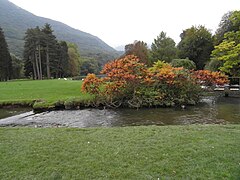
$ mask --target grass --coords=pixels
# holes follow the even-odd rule
[[[141,127],[109,128],[92,128],[88,129],[58,128],[0,128],[0,157],[1,161],[0,170],[0,179],[159,179],[240,179],[240,125],[192,125],[190,126],[169,126],[159,127],[155,126]]]
[[[4,82],[0,82],[0,104],[30,104],[37,100],[39,101],[34,105],[37,107],[47,107],[54,106],[58,102],[62,102],[66,101],[70,99],[77,99],[82,100],[87,99],[91,99],[91,95],[83,94],[81,90],[82,81],[60,80],[46,80],[38,81],[16,81]]]

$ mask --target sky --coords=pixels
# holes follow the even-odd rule
[[[91,34],[97,36],[109,45],[115,47],[132,43],[136,40],[140,40],[145,42],[151,44],[156,37],[163,31],[177,43],[181,40],[179,36],[183,30],[193,26],[203,25],[214,33],[216,29],[217,29],[223,15],[229,11],[236,10],[240,10],[240,0],[66,0],[9,0],[18,6],[36,15],[48,18],[62,22],[72,27]]]

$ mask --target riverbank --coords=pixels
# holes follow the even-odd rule
[[[30,110],[26,110],[25,113],[15,116],[10,116],[14,113],[19,114],[17,113],[18,109],[0,109],[0,123],[0,127],[16,127],[14,126],[23,127],[21,126],[28,127],[75,127],[83,128],[92,127],[115,127],[130,126],[153,125],[162,125],[160,126],[174,125],[207,124],[240,124],[240,110],[239,112],[240,99],[238,98],[208,96],[208,97],[202,99],[202,102],[195,106],[189,106],[184,109],[176,107],[177,108],[143,108],[140,110],[127,108],[109,109],[89,108],[78,110],[65,110],[49,111],[35,114]],[[5,114],[9,114],[10,117],[5,119],[1,119],[1,115]]]
[[[38,81],[36,80],[18,81],[0,82],[0,107],[32,107],[35,111],[39,111],[61,109],[75,109],[83,107],[88,106],[92,103],[93,97],[88,94],[81,93],[81,89],[82,81],[78,81],[66,80],[63,79],[59,80],[46,80]]]
[[[192,125],[190,126],[163,126],[132,127],[120,128],[90,128],[86,129],[72,128],[0,128],[0,153],[1,163],[5,165],[0,167],[0,179],[107,179],[193,179],[239,179],[240,166],[239,162],[240,156],[240,125]]]
[[[94,100],[94,98],[92,95],[81,92],[82,81],[58,79],[54,80],[20,80],[4,82],[0,82],[0,108],[30,107],[36,112],[41,112],[50,110],[77,109],[81,109],[98,106]]]

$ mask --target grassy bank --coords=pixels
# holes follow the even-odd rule
[[[53,107],[57,104],[64,104],[65,102],[70,104],[73,101],[82,101],[91,100],[91,96],[82,93],[81,90],[82,81],[60,80],[50,80],[34,81],[28,80],[30,81],[18,81],[4,82],[0,82],[0,105],[10,105],[14,104],[19,105],[33,105],[37,108],[46,107]]]
[[[182,179],[236,179],[240,178],[240,125],[215,125],[201,126],[194,125],[192,126],[173,126],[157,127],[153,126],[145,127],[109,128],[85,129],[60,129],[56,128],[48,129],[18,128],[0,128],[0,157],[1,161],[0,172],[0,179],[107,179]]]

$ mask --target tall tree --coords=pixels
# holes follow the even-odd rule
[[[43,28],[42,31],[44,34],[43,42],[44,50],[46,58],[46,64],[47,78],[50,79],[51,77],[51,69],[53,69],[53,71],[56,71],[55,68],[57,64],[56,60],[57,52],[57,42],[56,37],[57,36],[53,35],[53,31],[50,24],[46,23]]]
[[[24,39],[25,39],[24,50],[24,59],[25,65],[24,63],[25,71],[25,75],[28,76],[32,76],[34,80],[35,79],[42,79],[43,74],[42,65],[42,57],[41,55],[42,47],[41,47],[43,35],[39,27],[38,26],[35,28],[31,28],[26,31]]]
[[[25,33],[24,41],[25,39],[24,48],[23,56],[24,62],[25,76],[28,77],[32,77],[33,79],[37,79],[36,69],[35,62],[35,55],[34,57],[35,52],[35,48],[34,41],[35,43],[34,36],[34,32],[33,34],[34,29],[27,29],[27,30]]]
[[[12,63],[12,70],[13,68],[12,73],[13,80],[14,79],[18,79],[23,77],[23,67],[24,65],[22,59],[19,58],[12,54],[11,53]]]
[[[240,38],[240,31],[235,32],[237,33],[231,32],[225,34],[225,38],[222,43],[215,47],[215,48],[212,53],[213,59],[219,60],[224,62],[223,67],[222,65],[219,69],[224,72],[230,75],[235,76],[240,76],[240,42],[239,44]]]
[[[56,78],[60,78],[70,76],[69,66],[69,62],[68,47],[67,43],[64,41],[60,41],[58,44],[57,62],[57,65],[54,71],[53,70],[54,75]]]
[[[31,28],[26,31],[25,36],[24,54],[25,66],[25,75],[27,76],[31,76],[35,79],[42,79],[44,75],[44,77],[51,78],[51,71],[53,72],[57,72],[56,67],[57,69],[58,61],[57,57],[58,55],[58,44],[56,38],[53,34],[53,30],[52,30],[50,25],[49,24],[45,24],[45,25],[41,30],[38,26],[35,28]]]
[[[224,72],[230,75],[235,76],[240,76],[240,11],[235,11],[230,18],[231,23],[233,27],[238,27],[238,30],[233,29],[233,30],[224,34],[224,38],[222,42],[217,46],[215,46],[215,48],[212,52],[212,59],[214,60],[218,60],[223,62],[223,64],[219,69]]]
[[[146,64],[147,65],[151,65],[151,63],[149,59],[149,55],[148,50],[147,43],[146,43],[142,41],[136,41],[132,44],[129,44],[125,46],[125,55],[133,55],[137,56],[140,60],[142,62]]]
[[[158,61],[159,60],[163,60],[166,62],[170,62],[177,57],[177,48],[175,47],[175,43],[173,39],[169,37],[167,37],[166,33],[162,31],[159,36],[155,39],[151,46],[150,57],[151,61],[154,62]]]
[[[77,45],[73,44],[74,43],[69,43],[68,46],[69,63],[69,70],[70,76],[76,76],[80,74],[80,64],[81,62],[80,53],[79,53]]]
[[[240,11],[230,11],[223,16],[218,28],[215,34],[214,39],[215,48],[213,52],[212,53],[212,57],[206,68],[210,70],[215,71],[221,70],[230,75],[236,74],[236,70],[239,69],[234,65],[231,63],[236,63],[236,59],[232,57],[230,57],[231,53],[233,56],[233,52],[237,52],[237,46],[239,43],[239,41],[235,34],[237,34],[237,31],[239,31],[240,25]]]
[[[191,28],[184,30],[182,34],[180,35],[181,39],[181,40],[178,45],[179,53],[179,57],[182,59],[188,58],[194,61],[196,65],[197,69],[203,69],[206,64],[210,59],[210,55],[212,50],[213,50],[213,40],[212,35],[209,30],[204,27],[205,26],[200,26],[196,27],[192,26]]]
[[[0,81],[6,81],[12,78],[12,61],[8,48],[8,46],[5,39],[4,33],[1,27],[0,28]]]
[[[231,11],[225,14],[224,14],[222,18],[218,28],[216,31],[215,36],[215,45],[219,45],[224,39],[224,34],[228,32],[233,31],[235,32],[239,30],[240,24],[240,11]]]

